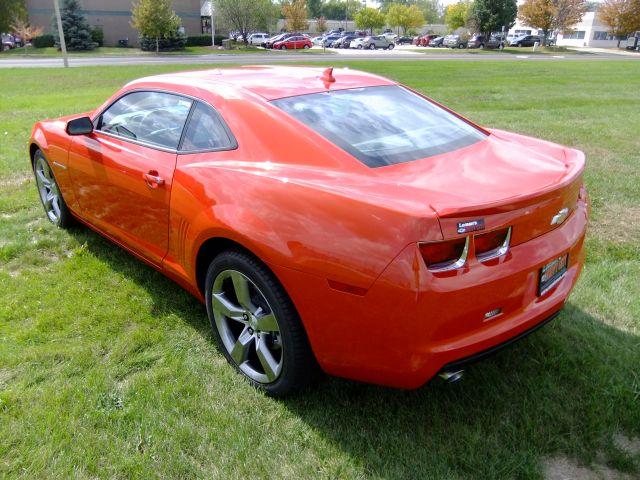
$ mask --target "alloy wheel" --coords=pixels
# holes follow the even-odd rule
[[[225,349],[241,371],[251,379],[259,383],[266,384],[275,382],[281,374],[284,356],[284,347],[277,318],[262,292],[248,277],[236,270],[223,270],[218,274],[213,283],[211,295],[211,303],[215,324]]]
[[[34,168],[37,186],[40,197],[46,213],[52,223],[59,224],[61,216],[61,200],[60,191],[54,176],[46,160],[40,154],[36,159]]]

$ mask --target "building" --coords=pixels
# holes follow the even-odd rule
[[[581,21],[570,29],[557,33],[556,42],[557,46],[580,47],[588,47],[609,48],[618,46],[618,38],[609,34],[609,27],[602,23],[597,14],[597,4],[592,10],[585,13]],[[522,23],[518,20],[514,26],[508,32],[515,35],[524,34],[542,35],[543,32]],[[626,40],[625,36],[619,40]]]
[[[104,33],[104,41],[106,46],[116,46],[121,39],[128,39],[129,45],[138,46],[138,32],[130,26],[131,16],[132,0],[80,0],[85,15],[90,25],[96,27],[100,27]],[[182,26],[186,35],[200,35],[202,31],[201,20],[201,0],[173,0],[175,13],[182,19]],[[45,32],[52,32],[52,18],[54,14],[53,0],[26,0],[30,25],[43,28]]]

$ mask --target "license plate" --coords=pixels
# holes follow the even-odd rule
[[[542,295],[552,287],[563,276],[567,269],[568,261],[568,253],[554,259],[540,269],[538,295]]]

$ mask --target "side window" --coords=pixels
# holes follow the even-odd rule
[[[235,140],[225,126],[218,113],[210,106],[197,101],[186,129],[180,148],[181,151],[196,151],[227,150],[235,148],[236,144]]]
[[[184,126],[192,104],[192,100],[176,95],[166,93],[150,92],[134,92],[126,95],[115,102],[100,116],[98,130],[134,140],[177,150]]]

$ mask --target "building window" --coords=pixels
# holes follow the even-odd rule
[[[593,36],[593,40],[608,40],[610,39],[608,33],[604,31],[595,31]]]
[[[585,31],[567,31],[563,32],[563,39],[567,40],[570,39],[584,39],[585,37]]]
[[[201,33],[206,34],[210,34],[211,32],[211,17],[202,16],[201,19]]]

